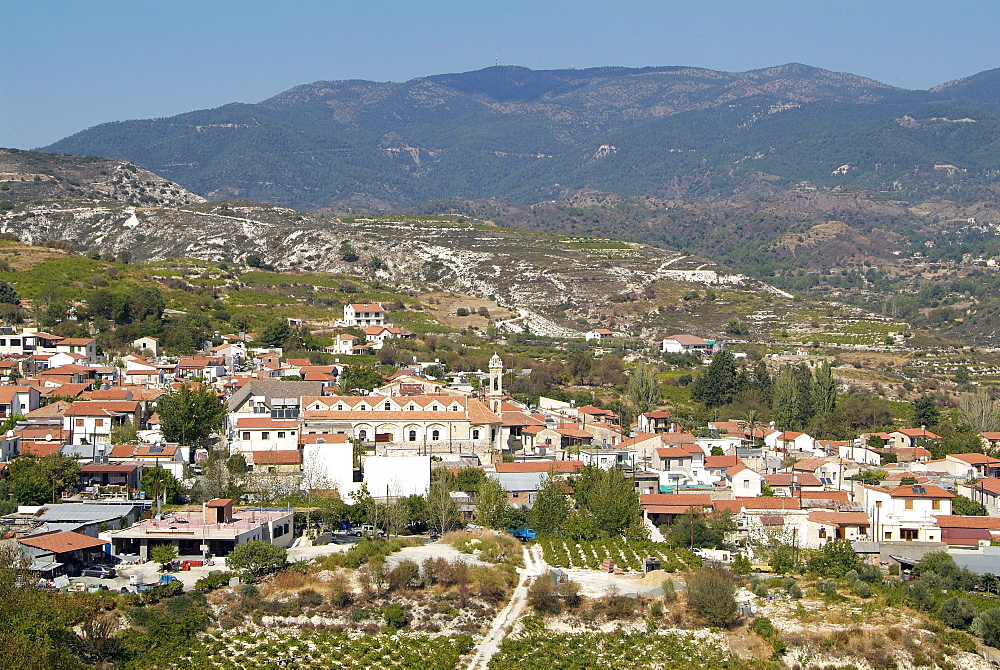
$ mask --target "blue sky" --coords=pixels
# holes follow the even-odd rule
[[[104,121],[167,116],[234,102],[256,102],[298,84],[320,80],[355,79],[402,81],[418,76],[478,69],[498,62],[539,69],[604,66],[686,65],[736,71],[794,62],[861,75],[904,88],[924,88],[1000,66],[1000,2],[994,0],[925,1],[921,0],[662,0],[658,2],[598,1],[389,1],[126,0],[0,0],[0,147],[35,148]]]

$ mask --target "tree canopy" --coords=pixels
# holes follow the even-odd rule
[[[157,411],[160,417],[163,436],[168,441],[188,445],[202,443],[222,428],[226,410],[220,399],[203,385],[198,385],[193,391],[188,384],[184,384],[178,389],[164,394],[157,402]]]
[[[349,366],[344,369],[338,378],[338,382],[342,394],[347,395],[352,395],[357,394],[358,390],[371,390],[385,383],[384,377],[372,366]]]
[[[227,567],[254,579],[258,578],[279,570],[287,564],[287,553],[286,549],[261,540],[254,540],[237,546],[230,552],[226,559]]]
[[[692,397],[710,407],[716,407],[728,404],[732,401],[737,389],[737,375],[735,359],[731,353],[725,350],[715,354],[709,367],[705,373],[694,381],[692,387]]]
[[[21,505],[38,505],[58,502],[62,493],[79,481],[80,466],[75,459],[56,453],[39,459],[31,456],[21,456],[10,462],[10,491],[15,500]]]

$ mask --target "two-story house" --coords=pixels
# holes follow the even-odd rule
[[[130,421],[134,427],[138,429],[143,427],[142,407],[139,401],[82,401],[72,403],[63,415],[63,429],[69,431],[71,444],[96,444],[109,442],[112,428]]]
[[[40,406],[40,394],[37,388],[27,386],[0,386],[0,419],[16,415],[26,415]]]
[[[380,303],[352,303],[344,306],[343,325],[349,327],[359,327],[363,328],[371,326],[385,326],[386,322],[385,313],[383,307]]]
[[[939,515],[951,515],[953,494],[937,486],[928,484],[898,486],[891,489],[880,488],[864,485],[857,487],[856,498],[871,518],[874,537],[880,541],[908,541],[941,542],[941,532],[934,518]]]

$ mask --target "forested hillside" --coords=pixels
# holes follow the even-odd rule
[[[212,198],[245,198],[305,209],[385,210],[441,198],[484,198],[521,203],[563,199],[584,188],[621,194],[709,200],[748,195],[768,195],[792,188],[865,189],[915,201],[938,195],[971,203],[991,194],[999,173],[997,75],[988,72],[927,91],[904,91],[859,77],[793,64],[739,74],[684,67],[536,71],[511,66],[415,79],[401,84],[358,81],[319,82],[297,87],[257,104],[233,104],[162,119],[108,123],[86,130],[47,147],[51,151],[125,158],[166,176],[196,192]]]

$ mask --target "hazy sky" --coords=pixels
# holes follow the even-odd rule
[[[924,88],[1000,66],[1000,0],[775,0],[630,2],[622,0],[522,1],[425,0],[421,1],[169,0],[0,0],[0,147],[35,148],[104,121],[167,116],[234,102],[256,102],[296,85],[319,80],[356,79],[403,81],[417,76],[473,70],[499,63],[546,69],[570,67],[680,65],[739,71],[795,62],[861,75],[904,88]]]

